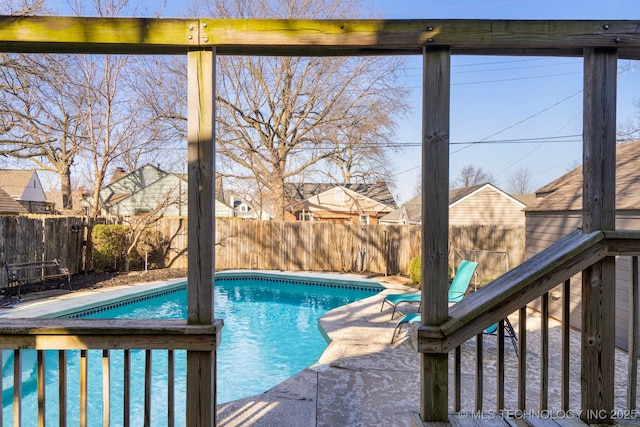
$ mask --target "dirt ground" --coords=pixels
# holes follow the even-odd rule
[[[22,285],[20,291],[22,295],[27,295],[40,292],[54,290],[63,290],[73,291],[85,289],[96,289],[122,285],[130,285],[139,283],[168,280],[178,278],[186,277],[187,273],[187,269],[170,269],[162,269],[143,271],[136,271],[127,273],[117,272],[95,272],[87,274],[81,273],[72,275],[69,284],[66,279],[50,280],[44,282],[27,284]],[[15,296],[17,293],[17,287],[12,287],[3,289],[5,296]]]

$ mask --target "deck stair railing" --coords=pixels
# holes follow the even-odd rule
[[[190,352],[215,352],[223,320],[216,320],[213,325],[199,325],[189,324],[184,320],[133,319],[4,319],[0,327],[0,350],[0,365],[4,365],[8,358],[14,358],[6,367],[13,367],[13,373],[7,373],[14,378],[11,386],[3,385],[3,392],[12,391],[13,425],[21,425],[25,416],[37,417],[37,425],[68,425],[68,408],[73,407],[79,408],[79,426],[94,424],[96,420],[88,420],[88,389],[91,382],[100,382],[102,398],[102,425],[107,426],[112,425],[110,380],[113,375],[120,375],[112,371],[111,350],[123,350],[122,387],[123,396],[121,411],[124,426],[133,425],[131,419],[133,394],[144,394],[144,426],[152,425],[151,409],[152,377],[152,350],[165,350],[167,354],[166,390],[167,402],[162,406],[166,411],[167,426],[173,426],[177,418],[184,418],[184,414],[176,414],[174,386],[175,350],[186,350]],[[23,361],[27,350],[36,350],[37,414],[23,414],[22,405],[24,376]],[[144,350],[144,390],[133,390],[131,386],[132,372],[131,368],[132,350]],[[79,350],[79,373],[73,373],[79,377],[79,401],[72,400],[67,380],[72,373],[68,371],[68,355],[70,350]],[[102,350],[101,370],[102,378],[92,378],[88,373],[88,353],[90,349]],[[48,350],[58,351],[58,372],[53,374],[54,378],[47,378],[44,353]],[[50,408],[55,402],[47,402],[46,383],[57,382],[58,408]],[[46,414],[57,413],[58,420],[48,419]],[[2,418],[4,412],[0,410],[0,425],[4,425]]]
[[[575,384],[580,378],[570,377],[571,371],[576,372],[580,362],[570,359],[570,305],[569,290],[571,277],[587,269],[605,257],[627,255],[631,256],[629,304],[630,310],[628,366],[626,376],[617,380],[627,386],[623,407],[615,408],[614,419],[640,418],[636,405],[637,369],[639,324],[633,321],[638,313],[638,255],[640,251],[640,232],[598,231],[586,234],[577,230],[450,308],[448,320],[439,326],[414,325],[411,342],[420,353],[453,353],[453,391],[449,396],[453,410],[450,419],[468,411],[475,412],[475,416],[528,414],[549,416],[565,413],[579,418],[580,402],[570,402],[570,390],[588,387],[593,378],[582,378],[581,385]],[[485,397],[483,359],[489,358],[483,351],[483,330],[499,322],[495,359],[495,396]],[[562,285],[562,322],[560,336],[561,355],[549,353],[550,344],[549,315],[549,291]],[[462,348],[467,353],[470,347],[469,340],[475,340],[475,396],[470,397],[476,404],[472,407],[463,407],[463,392],[470,387],[462,387]],[[539,356],[527,352],[527,306],[540,298],[540,346],[536,349]],[[512,351],[505,353],[504,319],[517,312],[518,356]],[[550,375],[549,360],[560,358],[560,398],[550,402]],[[509,388],[508,395],[518,392],[514,408],[505,406],[505,365],[517,373],[517,390]],[[528,401],[528,393],[535,384],[528,384],[527,370],[535,361],[535,357],[539,357],[539,375],[532,382],[539,386],[539,394]],[[429,425],[415,418],[412,425]],[[530,406],[533,400],[539,404],[535,409]],[[483,402],[491,402],[496,406],[486,407]],[[558,375],[553,375],[551,380],[558,380]],[[605,384],[613,389],[615,384]],[[606,418],[611,418],[608,409]]]

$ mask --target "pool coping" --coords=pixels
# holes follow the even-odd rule
[[[57,295],[44,296],[43,298],[33,298],[9,308],[0,308],[0,318],[23,318],[42,317],[47,318],[64,317],[76,312],[88,310],[107,304],[114,304],[125,300],[138,298],[158,292],[160,288],[168,287],[169,289],[183,286],[188,277],[184,277],[163,281],[157,281],[139,284],[76,291]],[[380,287],[380,292],[384,291],[385,286],[375,280],[356,275],[335,273],[292,272],[269,270],[226,270],[215,273],[216,277],[225,278],[265,277],[283,281],[290,280],[321,284],[329,281],[343,285],[359,284],[364,287]]]

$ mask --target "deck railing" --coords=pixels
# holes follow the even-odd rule
[[[570,358],[570,335],[587,333],[572,331],[570,325],[570,278],[609,256],[630,255],[629,321],[629,349],[626,373],[623,366],[618,366],[618,387],[626,385],[624,400],[618,393],[616,410],[600,408],[608,412],[601,417],[604,424],[613,419],[640,417],[636,410],[637,366],[639,325],[636,321],[638,310],[638,255],[640,251],[640,232],[601,231],[585,234],[578,230],[453,306],[449,312],[449,320],[439,326],[415,326],[412,332],[413,344],[421,353],[452,353],[454,367],[452,404],[455,412],[472,411],[501,415],[526,414],[550,415],[570,411],[577,418],[583,408],[581,402],[570,404],[570,390],[575,398],[577,393],[583,393],[595,379],[587,376],[569,376],[581,362]],[[495,323],[499,323],[495,359],[495,398],[487,399],[484,393],[486,380],[483,360],[487,356],[483,348],[484,330]],[[471,340],[475,340],[475,391],[473,407],[463,407],[463,392],[469,388],[462,385],[462,349],[468,354]],[[560,334],[554,333],[554,339],[561,342],[551,341],[549,323],[549,291],[562,285],[562,314]],[[527,332],[528,305],[539,299],[539,346],[529,352]],[[504,320],[517,315],[518,349],[506,355],[504,325]],[[517,397],[512,407],[505,405],[505,365],[517,377],[516,390],[508,389],[511,396],[517,389]],[[535,363],[539,363],[539,375],[529,384],[526,373]],[[528,395],[537,385],[538,392],[536,409],[528,400]],[[556,391],[559,385],[560,392],[552,395],[557,398],[550,402],[550,378]],[[549,355],[550,342],[555,343],[562,353]],[[550,375],[550,359],[554,359],[554,373],[558,368],[560,375]],[[612,391],[617,384],[604,384]],[[420,419],[414,419],[414,425],[422,425]],[[494,403],[491,407],[484,406],[487,401]],[[592,339],[583,335],[581,341]]]
[[[131,425],[131,402],[133,393],[144,393],[144,426],[151,426],[152,350],[167,350],[167,411],[166,418],[170,427],[175,421],[174,367],[175,363],[174,350],[183,350],[201,352],[213,352],[216,348],[222,321],[217,319],[213,325],[192,325],[183,320],[132,319],[5,319],[0,326],[0,349],[13,350],[13,425],[22,425],[23,356],[26,349],[34,349],[37,355],[37,426],[43,426],[50,422],[62,426],[67,425],[67,408],[75,404],[79,409],[80,426],[87,426],[88,386],[93,379],[88,377],[88,349],[102,350],[102,409],[103,425],[109,426],[111,417],[111,350],[123,350],[123,405],[122,410],[124,426]],[[68,390],[67,355],[69,350],[79,350],[79,401],[71,401]],[[131,390],[131,350],[144,350],[144,390]],[[58,395],[57,421],[46,419],[48,405],[44,387],[48,380],[57,381]],[[46,378],[45,350],[58,350],[58,371],[54,379]],[[2,411],[0,411],[0,425],[2,425]]]

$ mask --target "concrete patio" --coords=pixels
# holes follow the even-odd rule
[[[419,357],[404,333],[391,345],[390,340],[395,323],[390,319],[391,309],[388,305],[380,312],[381,303],[386,293],[396,293],[414,290],[395,282],[382,279],[378,281],[388,289],[381,294],[332,310],[321,319],[321,326],[332,340],[317,363],[265,393],[218,406],[218,421],[221,426],[316,426],[331,427],[410,426],[412,413],[419,412]],[[538,312],[529,309],[527,321],[527,415],[539,415],[540,318]],[[551,407],[543,416],[551,414],[562,415],[560,409],[561,323],[550,319],[550,357],[549,400]],[[497,366],[496,336],[484,335],[484,407],[488,414],[495,413],[496,370]],[[475,340],[471,340],[462,347],[462,410],[468,413],[475,409]],[[508,337],[505,341],[505,383],[507,416],[521,416],[515,410],[517,406],[517,357]],[[580,404],[579,384],[580,350],[580,335],[575,331],[571,331],[571,366],[576,368],[571,373],[570,403],[576,418]],[[627,353],[616,349],[616,409],[624,410],[626,406]],[[450,409],[453,413],[453,355],[450,361]],[[509,317],[518,334],[518,312]]]

